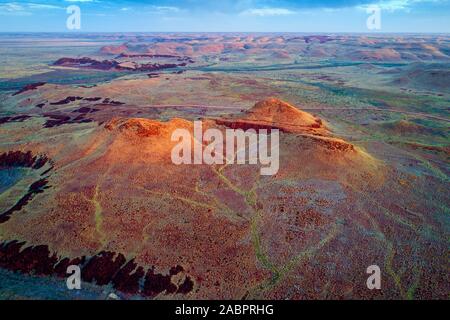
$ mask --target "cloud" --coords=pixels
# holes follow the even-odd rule
[[[375,1],[369,4],[365,5],[358,6],[357,8],[365,10],[371,6],[378,6],[382,10],[391,11],[396,11],[400,10],[405,11],[409,11],[415,5],[430,3],[440,4],[448,2],[446,0],[378,0],[380,1]]]
[[[32,3],[6,2],[8,3],[0,3],[0,15],[24,16],[31,16],[35,10],[44,10],[63,9],[62,7],[48,4]]]
[[[257,8],[253,9],[248,9],[240,13],[241,15],[256,16],[264,17],[269,16],[278,16],[291,15],[296,13],[297,12],[284,8]]]
[[[58,6],[46,4],[42,4],[31,3],[27,4],[27,6],[28,8],[33,10],[34,9],[38,9],[36,10],[43,9],[63,9],[63,8]]]
[[[15,3],[6,3],[4,4],[0,4],[0,15],[30,15],[31,13],[25,11],[25,9],[21,4]]]
[[[144,14],[164,15],[168,15],[181,12],[182,11],[184,11],[178,7],[172,6],[164,6],[150,5],[146,5],[148,6],[143,6],[138,8],[133,6],[128,6],[120,7],[118,10],[123,13]]]
[[[150,6],[150,11],[151,13],[162,14],[173,13],[178,12],[181,10],[177,7],[171,6]]]
[[[375,0],[278,0],[274,1],[270,0],[261,0],[262,2],[271,3],[276,2],[277,6],[281,6],[287,8],[303,8],[301,9],[308,8],[312,9],[329,8],[340,8],[353,7],[368,4]]]

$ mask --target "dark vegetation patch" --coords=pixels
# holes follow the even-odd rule
[[[125,257],[121,253],[117,254],[112,252],[106,252],[102,251],[97,255],[91,258],[83,268],[82,277],[83,281],[94,283],[94,282],[99,285],[105,285],[112,282],[114,276],[125,263],[126,261]]]
[[[11,241],[0,243],[0,267],[6,269],[27,274],[51,276],[62,278],[67,278],[66,269],[71,265],[78,265],[81,270],[81,276],[83,281],[102,286],[111,284],[115,289],[125,294],[136,295],[152,298],[160,294],[187,294],[193,290],[195,284],[189,276],[184,275],[184,280],[179,286],[171,281],[173,276],[184,272],[184,268],[178,265],[171,268],[168,275],[155,273],[155,267],[149,268],[146,273],[142,266],[138,266],[134,259],[127,260],[123,254],[107,251],[102,251],[93,257],[79,257],[72,259],[61,257],[55,252],[51,253],[46,245],[32,246],[25,247],[26,242]]]
[[[82,114],[98,112],[100,110],[98,109],[86,107],[82,107],[78,109],[77,109],[71,112],[76,113],[82,113]]]
[[[94,102],[99,101],[103,98],[99,97],[94,97],[92,98],[84,98],[85,101]]]
[[[21,89],[13,94],[13,96],[15,96],[21,94],[25,92],[34,90],[41,86],[45,85],[47,83],[43,82],[39,82],[35,83],[29,84],[25,86]]]
[[[115,275],[112,280],[113,286],[119,291],[130,294],[137,294],[140,290],[140,283],[145,274],[144,267],[139,266],[135,263],[134,258],[125,264]]]
[[[177,292],[177,286],[171,282],[171,275],[155,274],[153,266],[147,272],[145,279],[143,292],[145,296],[154,297],[163,292],[165,292],[168,294],[172,294]]]
[[[45,156],[34,156],[31,151],[26,152],[18,151],[9,151],[11,152],[4,153],[0,155],[0,167],[28,167],[36,170],[41,168],[50,160]]]
[[[54,105],[66,105],[73,102],[78,101],[98,102],[101,101],[101,104],[118,105],[124,105],[125,103],[118,101],[113,100],[109,98],[95,97],[88,97],[88,98],[77,96],[70,96],[60,100],[49,104]],[[104,99],[103,100],[103,101],[100,100]]]
[[[44,114],[45,117],[49,118],[44,124],[45,129],[46,128],[51,128],[61,126],[65,124],[75,124],[90,123],[94,121],[94,120],[90,118],[86,118],[86,113],[82,113],[77,116],[72,118],[72,117],[67,115],[51,114]]]
[[[178,288],[177,293],[182,294],[186,294],[192,291],[194,286],[192,279],[188,276],[187,275],[184,281]]]
[[[31,116],[25,115],[19,115],[17,116],[9,117],[4,117],[0,118],[0,125],[3,124],[11,122],[22,122],[30,118],[31,118]]]
[[[7,168],[16,167],[31,168],[35,170],[41,169],[41,168],[50,161],[46,156],[35,156],[30,152],[13,151],[13,152],[4,153],[0,155],[0,168]],[[0,224],[4,223],[9,220],[11,216],[14,212],[19,211],[33,199],[35,195],[42,193],[49,188],[47,185],[48,183],[47,176],[31,184],[26,194],[17,201],[11,208],[0,214]],[[42,177],[48,174],[52,168],[51,166],[48,170],[41,174]]]
[[[48,276],[53,274],[54,270],[53,266],[57,263],[58,259],[56,254],[50,254],[47,246],[39,245],[41,246],[33,246],[27,247],[21,250],[25,242],[20,243],[17,241],[0,244],[0,267],[11,270],[27,274],[44,275]]]
[[[83,97],[70,96],[62,100],[55,102],[49,104],[53,105],[65,105],[79,100],[83,100]]]
[[[124,105],[125,103],[117,101],[112,100],[108,98],[105,98],[102,103],[102,104],[117,105]]]

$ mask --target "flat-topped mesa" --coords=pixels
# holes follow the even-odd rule
[[[185,67],[187,64],[187,62],[177,63],[139,63],[131,61],[127,61],[121,62],[114,60],[104,60],[100,61],[87,57],[81,58],[62,58],[53,63],[53,66],[86,69],[109,71],[115,70],[118,71],[133,71],[148,72],[167,69],[171,69],[179,67]]]
[[[233,117],[212,119],[205,119],[202,121],[203,125],[203,129],[221,126],[232,129],[241,129],[245,131],[252,129],[257,131],[263,129],[277,129],[282,132],[302,135],[305,139],[313,141],[316,146],[324,146],[326,149],[338,151],[352,151],[356,148],[350,143],[336,137],[332,134],[320,119],[289,104],[279,100],[271,98],[257,103],[253,108],[239,115]],[[184,119],[174,118],[167,122],[156,120],[140,118],[114,118],[105,125],[105,129],[116,133],[127,141],[134,141],[145,144],[148,139],[153,139],[154,143],[172,146],[171,137],[174,131],[178,129],[187,129],[188,132],[193,133],[194,129],[194,123]]]
[[[294,133],[300,133],[324,136],[328,136],[329,132],[322,120],[287,103],[275,98],[271,98],[266,100],[256,103],[254,107],[242,114],[234,117],[218,119],[216,121],[217,124],[226,126],[235,129],[241,129],[245,130],[252,129],[278,129],[283,132]]]

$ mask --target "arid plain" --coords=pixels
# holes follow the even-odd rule
[[[98,34],[60,35],[0,34],[0,271],[0,298],[105,299],[112,293],[124,299],[447,299],[450,291],[448,266],[449,220],[450,37],[446,35],[256,34]],[[172,131],[181,128],[193,131],[193,120],[202,120],[204,128],[280,129],[279,172],[274,176],[260,176],[260,165],[176,165],[171,162]],[[84,289],[78,292],[68,291],[65,283],[67,265],[80,265]],[[367,266],[379,265],[382,272],[382,290],[367,290]]]

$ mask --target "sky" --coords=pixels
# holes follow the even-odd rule
[[[57,0],[10,1],[0,0],[0,32],[321,32],[332,33],[336,32],[389,33],[393,32],[426,33],[450,33],[450,0],[146,0]],[[69,29],[66,22],[74,11],[67,12],[68,6],[78,6],[80,10],[80,29]],[[368,29],[367,21],[374,13],[368,9],[375,5],[380,11],[379,29]]]

